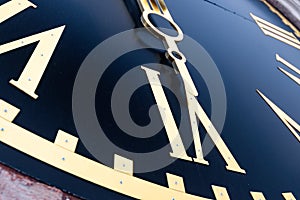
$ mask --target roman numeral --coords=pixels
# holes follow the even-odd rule
[[[196,98],[185,88],[186,92],[191,125],[192,129],[195,147],[197,158],[194,158],[194,162],[208,165],[209,163],[203,158],[202,147],[197,122],[197,117],[203,125],[209,135],[224,159],[227,164],[226,168],[231,171],[242,173],[246,173],[245,170],[241,169],[239,165],[224,142],[212,123],[206,114],[202,107],[198,102]],[[171,156],[177,158],[192,161],[192,159],[187,154],[182,141],[179,131],[177,127],[169,105],[165,94],[162,87],[161,83],[159,79],[159,72],[145,67],[141,67],[146,73],[148,79],[162,118],[169,140],[172,150]]]
[[[0,46],[0,54],[2,54],[21,47],[37,42],[39,42],[37,46],[27,64],[18,80],[19,81],[11,80],[10,83],[32,97],[36,99],[39,96],[35,94],[36,87],[37,88],[39,83],[51,57],[55,49],[64,30],[65,26],[60,27],[56,28],[40,33],[24,38],[8,43]]]
[[[291,64],[287,61],[285,60],[277,54],[276,55],[276,59],[279,63],[280,62],[285,65],[290,69],[300,75],[300,70]],[[300,84],[300,78],[299,78],[295,76],[283,69],[279,67],[278,68],[278,69],[291,79],[297,83],[299,86]]]
[[[39,97],[35,93],[43,74],[56,47],[64,30],[65,26],[60,27],[56,28],[43,32],[8,43],[6,44],[0,45],[0,55],[10,51],[33,43],[38,42],[38,44],[22,73],[18,80],[19,81],[11,80],[10,83],[35,99]],[[1,23],[30,7],[36,8],[37,6],[27,0],[12,0],[0,6],[0,23]]]
[[[12,17],[17,14],[30,7],[36,8],[37,6],[30,2],[31,1],[25,0],[12,0],[0,6],[0,23],[1,23]]]
[[[258,89],[257,91],[258,93],[263,99],[270,107],[276,114],[287,127],[290,131],[296,138],[300,143],[300,134],[299,136],[300,130],[300,125],[296,122],[284,112],[269,99],[261,92]]]
[[[263,32],[266,35],[272,37],[276,39],[292,46],[298,49],[300,49],[300,43],[299,41],[294,34],[283,29],[265,20],[258,17],[251,13],[250,12],[251,17],[252,17]]]

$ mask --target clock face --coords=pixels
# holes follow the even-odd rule
[[[129,1],[97,0],[64,2],[55,0],[50,1],[0,0],[0,61],[1,65],[0,72],[0,114],[0,161],[33,177],[86,199],[153,199],[151,194],[158,199],[225,199],[227,193],[233,199],[260,199],[263,192],[266,199],[274,199],[300,197],[299,177],[300,157],[296,155],[300,149],[299,139],[300,61],[299,55],[300,43],[290,28],[262,2],[244,1],[232,3],[228,1],[165,1],[166,7],[160,0],[160,9],[155,9],[154,1],[133,0]],[[173,31],[155,27],[165,26],[167,21],[171,22]]]

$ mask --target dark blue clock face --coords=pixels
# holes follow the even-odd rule
[[[297,76],[294,72],[275,59],[277,54],[300,69],[299,50],[274,38],[266,36],[250,15],[250,13],[290,32],[289,28],[261,2],[247,1],[234,2],[215,0],[194,1],[190,0],[180,1],[165,1],[173,18],[187,37],[191,38],[201,46],[208,60],[212,60],[224,83],[226,113],[224,123],[218,121],[215,125],[220,132],[222,138],[239,164],[247,173],[243,174],[225,170],[226,163],[215,146],[204,158],[211,164],[209,166],[172,158],[168,154],[162,155],[172,161],[167,165],[143,172],[135,173],[136,177],[167,187],[166,172],[184,177],[186,192],[198,196],[215,198],[210,185],[218,185],[226,188],[232,199],[252,199],[249,191],[262,191],[268,199],[280,199],[283,192],[293,192],[295,197],[300,197],[300,188],[298,182],[300,175],[299,141],[264,100],[256,91],[258,89],[289,116],[298,123],[300,118],[299,102],[300,98],[300,86],[276,68],[280,67]],[[47,30],[64,25],[66,26],[36,91],[39,96],[36,100],[27,95],[9,83],[10,79],[19,77],[37,44],[35,43],[0,55],[0,98],[21,109],[14,123],[50,141],[54,141],[58,129],[64,130],[79,138],[76,153],[114,168],[113,165],[97,159],[88,144],[82,141],[74,119],[73,100],[74,84],[81,66],[95,48],[104,41],[125,31],[144,27],[140,21],[141,13],[137,1],[95,0],[69,2],[54,0],[50,1],[32,1],[38,7],[28,9],[0,24],[0,45]],[[140,154],[152,152],[167,146],[167,151],[172,152],[165,128],[159,129],[157,133],[147,137],[136,137],[125,132],[116,123],[112,109],[111,98],[116,97],[122,100],[123,96],[113,93],[115,87],[122,78],[135,67],[151,63],[163,65],[165,67],[153,67],[161,73],[162,78],[169,84],[170,88],[163,87],[177,126],[188,118],[187,111],[188,107],[181,102],[185,99],[181,80],[173,70],[173,65],[165,58],[165,50],[152,48],[140,48],[119,56],[105,69],[99,80],[94,97],[95,103],[96,116],[105,136],[114,145],[123,150]],[[3,143],[0,143],[0,161],[46,183],[87,199],[133,199],[126,196],[89,182],[37,160]],[[140,127],[151,124],[149,110],[156,102],[149,83],[133,91],[127,109],[133,122]],[[186,64],[200,96],[196,98],[210,118],[213,114],[212,107],[214,103],[207,80],[211,79],[200,73],[189,59]],[[127,85],[134,84],[141,80],[148,81],[142,69]],[[188,144],[187,153],[195,158],[194,142]],[[142,43],[154,36],[150,35],[137,35],[136,39]],[[192,133],[190,128],[186,128],[180,133],[191,139]],[[152,114],[162,126],[160,113],[154,109]],[[207,133],[200,123],[199,128],[202,139]],[[108,149],[102,154],[113,156],[116,152]],[[108,55],[99,55],[98,59],[107,59]],[[7,0],[0,0],[0,4],[5,4]],[[153,20],[159,26],[160,22]],[[96,141],[100,146],[102,141]],[[137,161],[136,165],[143,165]]]

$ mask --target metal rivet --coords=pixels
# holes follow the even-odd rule
[[[65,143],[68,143],[69,142],[67,138],[65,141]]]
[[[6,109],[3,111],[6,113],[9,111]]]
[[[125,163],[124,165],[123,163],[123,167],[126,167]]]
[[[28,81],[31,81],[31,78],[28,78]]]
[[[178,185],[178,182],[176,180],[175,185]]]
[[[3,128],[1,128],[2,133],[5,129]]]
[[[120,184],[123,184],[123,181],[121,179]]]
[[[65,161],[66,160],[65,157],[62,157],[62,160]]]

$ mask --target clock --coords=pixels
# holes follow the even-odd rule
[[[266,1],[258,2],[244,0],[240,2],[206,1],[130,0],[126,1],[104,0],[100,2],[95,0],[66,2],[52,1],[5,0],[0,2],[0,61],[1,65],[0,120],[1,162],[37,179],[85,199],[160,199],[164,200],[193,199],[295,199],[300,196],[299,177],[300,160],[298,154],[300,146],[299,105],[300,44],[297,30],[282,14]]]

